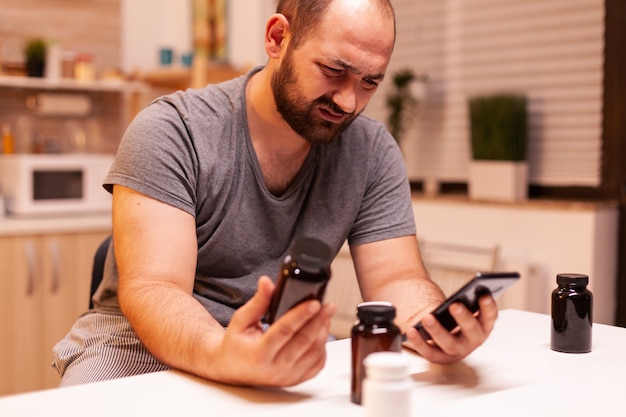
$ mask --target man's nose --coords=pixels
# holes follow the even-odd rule
[[[333,96],[333,101],[341,110],[347,114],[351,114],[355,112],[357,105],[357,100],[356,87],[349,83],[344,83],[335,93]]]

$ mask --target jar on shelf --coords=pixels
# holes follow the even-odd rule
[[[63,50],[61,56],[61,70],[62,78],[67,79],[72,79],[76,78],[75,74],[76,66],[76,56],[77,56],[76,52],[68,50]]]
[[[83,81],[90,81],[95,79],[95,71],[93,55],[89,53],[77,53],[75,60],[75,79]]]
[[[2,154],[12,154],[15,150],[15,146],[14,137],[11,130],[11,126],[7,123],[3,123],[1,127],[2,145]]]

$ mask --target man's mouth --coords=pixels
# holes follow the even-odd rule
[[[331,110],[325,107],[319,107],[320,113],[324,119],[333,123],[339,123],[343,121],[345,114],[343,113],[338,113]]]

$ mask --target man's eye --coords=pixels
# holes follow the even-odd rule
[[[377,88],[378,86],[378,82],[374,80],[365,78],[363,81],[365,84],[366,88]]]
[[[337,69],[332,67],[322,65],[322,67],[325,71],[331,75],[339,75],[343,72],[341,69]]]

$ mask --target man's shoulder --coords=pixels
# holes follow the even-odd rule
[[[350,147],[357,146],[358,148],[387,146],[395,142],[384,123],[374,118],[364,115],[359,115],[347,129],[342,136],[341,140],[342,146],[346,146]]]
[[[245,76],[241,76],[223,82],[212,84],[208,84],[200,88],[189,88],[185,90],[180,90],[164,96],[159,98],[169,102],[193,102],[202,101],[209,104],[214,101],[220,101],[224,100],[231,101],[242,94],[245,80]]]
[[[245,77],[241,76],[230,80],[215,84],[210,84],[200,88],[191,88],[170,93],[159,97],[152,101],[147,108],[152,108],[152,112],[163,114],[175,112],[183,119],[195,119],[199,114],[206,118],[210,118],[214,115],[219,118],[232,114],[243,107],[244,102],[242,96],[244,89]]]
[[[184,96],[203,99],[222,99],[231,100],[234,98],[238,98],[245,94],[245,85],[248,79],[263,67],[255,67],[246,73],[221,82],[208,84],[201,88],[195,89],[192,88],[188,89],[184,92]]]

